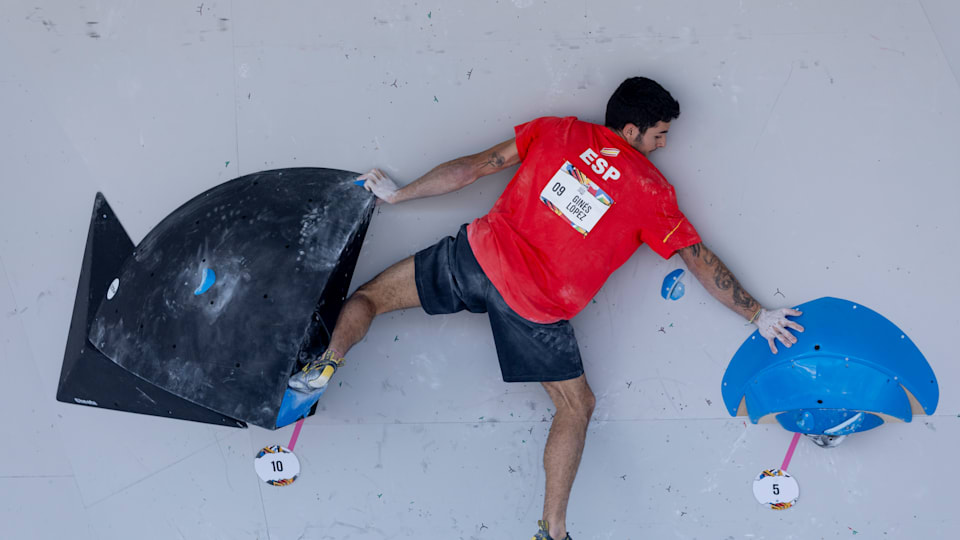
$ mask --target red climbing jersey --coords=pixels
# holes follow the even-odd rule
[[[596,294],[612,272],[622,265],[643,242],[665,259],[677,250],[700,242],[700,236],[678,208],[674,189],[645,156],[608,128],[571,118],[543,117],[515,127],[516,143],[522,164],[489,213],[468,225],[468,240],[480,266],[510,307],[524,318],[542,324],[573,318]]]

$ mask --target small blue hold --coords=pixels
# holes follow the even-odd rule
[[[203,294],[209,290],[216,282],[216,276],[215,272],[211,269],[207,268],[208,269],[204,269],[200,286],[194,291],[194,295],[198,296]]]
[[[325,386],[310,393],[303,393],[287,388],[284,395],[278,415],[275,427],[279,428],[293,423],[302,418],[306,417],[315,403],[324,392],[328,386]]]
[[[355,180],[353,183],[358,186],[362,186],[365,184],[365,180]]]
[[[684,269],[676,269],[667,275],[664,279],[661,290],[661,294],[664,299],[677,300],[683,296],[685,292],[684,284],[680,281],[684,273]]]

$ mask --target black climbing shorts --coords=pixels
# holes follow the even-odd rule
[[[511,309],[484,273],[476,259],[468,242],[465,224],[460,229],[456,238],[447,237],[415,255],[415,275],[417,290],[423,309],[429,314],[447,314],[465,310],[475,313],[488,313],[504,382],[543,382],[573,379],[583,374],[581,357],[573,329],[568,320],[549,324],[539,324],[524,319]]]

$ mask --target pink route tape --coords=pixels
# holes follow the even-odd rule
[[[798,442],[801,434],[799,433],[795,433],[792,440],[780,469],[781,471],[786,471],[789,465]],[[299,425],[297,429],[299,430]],[[293,442],[291,440],[291,445]],[[295,435],[296,438],[296,432]]]
[[[299,436],[300,432],[304,419],[301,419],[296,422],[294,430],[291,438],[287,447],[291,451],[293,451],[296,443]],[[792,454],[792,447],[791,452]]]

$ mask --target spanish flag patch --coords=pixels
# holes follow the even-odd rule
[[[614,148],[603,148],[600,152],[602,155],[610,157],[615,157],[619,155],[620,151],[620,149]]]

